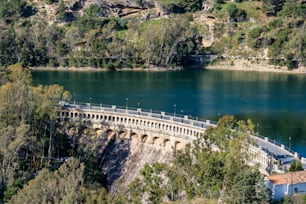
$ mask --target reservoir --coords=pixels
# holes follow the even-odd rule
[[[32,71],[34,85],[41,84],[47,85],[54,84],[63,85],[71,94],[71,101],[84,102],[99,104],[111,104],[119,106],[139,108],[157,111],[162,111],[191,116],[201,119],[210,119],[216,121],[219,117],[229,114],[234,115],[239,119],[251,119],[256,126],[256,130],[261,135],[267,136],[275,141],[283,144],[306,157],[306,75],[231,71],[217,71],[194,69],[190,70],[159,72],[133,71],[96,71],[81,72],[73,71]]]

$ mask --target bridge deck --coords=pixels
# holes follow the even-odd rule
[[[169,113],[144,110],[137,108],[118,107],[113,105],[98,104],[100,105],[93,105],[88,103],[84,104],[73,104],[62,102],[60,104],[61,108],[72,110],[81,110],[85,112],[104,113],[118,115],[125,115],[131,117],[140,117],[145,118],[151,120],[157,120],[179,125],[183,126],[187,126],[196,128],[201,131],[204,132],[207,127],[211,126],[215,127],[216,123],[209,120],[202,121],[185,115],[185,116],[174,114],[176,113],[169,114]],[[255,145],[274,157],[275,159],[279,161],[281,165],[285,165],[289,164],[294,161],[299,160],[299,154],[287,148],[283,145],[270,140],[266,137],[260,137],[253,135],[249,135],[255,140]]]
[[[202,128],[205,130],[207,127],[212,126],[216,126],[216,123],[212,121],[208,120],[202,121],[192,117],[185,115],[172,114],[164,112],[160,112],[144,110],[139,108],[138,109],[134,108],[124,108],[113,105],[107,105],[103,104],[97,105],[92,105],[88,103],[86,104],[72,104],[66,103],[65,102],[64,107],[70,109],[79,109],[85,111],[93,111],[97,113],[120,113],[125,115],[134,116],[140,116],[145,117],[151,119],[160,119],[165,121],[178,123],[198,128]]]
[[[267,137],[263,138],[264,137],[251,136],[256,142],[257,146],[268,152],[268,153],[272,155],[283,164],[289,164],[294,161],[297,161],[299,156],[298,153],[292,151],[288,149],[283,145],[277,143],[268,139]]]

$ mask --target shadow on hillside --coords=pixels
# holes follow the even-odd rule
[[[129,140],[125,139],[112,139],[108,144],[104,152],[101,157],[100,165],[106,175],[106,183],[108,187],[112,186],[117,179],[122,175],[123,168],[128,157],[130,153],[130,145]]]

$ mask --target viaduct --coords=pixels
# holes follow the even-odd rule
[[[166,112],[145,111],[139,108],[134,108],[111,106],[102,104],[98,105],[93,105],[89,103],[81,104],[61,102],[60,101],[58,115],[59,119],[73,122],[81,121],[90,124],[93,129],[106,131],[110,137],[115,137],[125,139],[130,139],[142,143],[147,142],[153,145],[163,148],[172,148],[179,149],[183,148],[186,144],[190,143],[203,133],[209,126],[215,127],[217,124],[209,120],[201,121],[191,117],[165,113]],[[288,168],[293,161],[304,161],[306,158],[300,158],[298,154],[288,149],[283,145],[270,140],[266,137],[262,137],[251,135],[249,136],[254,140],[254,144],[249,145],[248,152],[251,159],[247,162],[251,165],[259,164],[261,173],[268,175],[274,172],[282,173]]]

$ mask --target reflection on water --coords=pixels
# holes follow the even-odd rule
[[[301,152],[306,156],[306,120],[305,122],[306,100],[306,75],[297,75],[270,73],[219,71],[193,70],[184,70],[186,71],[166,72],[81,72],[49,71],[37,71],[33,72],[34,84],[50,84],[57,83],[62,85],[74,95],[76,101],[89,102],[89,97],[93,103],[115,104],[121,106],[130,106],[172,112],[204,118],[208,118],[216,120],[220,115],[233,114],[242,119],[251,118],[259,127],[260,134],[268,136],[291,147],[295,150]],[[289,144],[289,136],[291,139]]]

